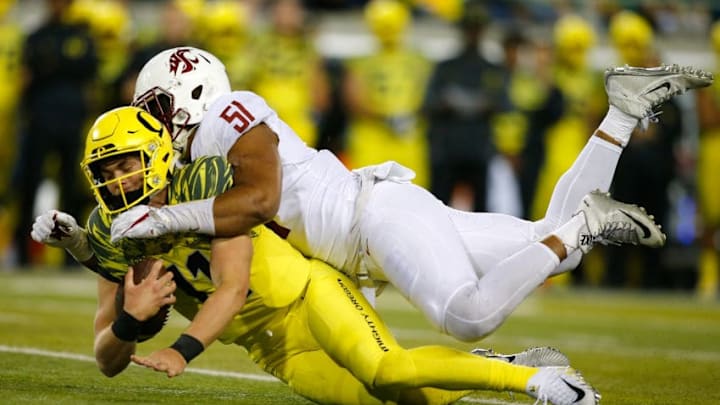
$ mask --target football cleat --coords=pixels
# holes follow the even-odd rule
[[[599,404],[601,396],[595,389],[586,382],[579,372],[570,367],[541,367],[537,373],[532,376],[528,382],[526,389],[526,393],[537,400],[534,404],[575,405],[592,405]]]
[[[532,347],[521,352],[507,355],[496,353],[491,349],[476,348],[471,351],[471,353],[488,358],[504,361],[512,364],[533,367],[547,367],[551,366],[560,367],[569,366],[569,360],[565,354],[554,348],[550,347]]]
[[[708,86],[713,83],[713,74],[708,72],[688,66],[682,67],[674,64],[648,68],[626,66],[610,68],[604,72],[605,86],[609,103],[626,113],[640,120],[642,129],[646,129],[649,120],[655,120],[657,114],[654,109],[676,95],[681,94],[688,90]]]
[[[579,247],[585,254],[597,243],[605,245],[618,245],[625,244],[642,245],[650,247],[662,247],[666,240],[666,235],[661,231],[661,226],[656,224],[652,215],[647,214],[644,208],[633,204],[622,203],[611,198],[610,194],[595,190],[584,197],[580,205],[579,212],[584,215],[587,227],[579,236]]]

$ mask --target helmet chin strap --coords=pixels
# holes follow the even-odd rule
[[[185,163],[190,161],[190,145],[193,137],[199,125],[195,124],[191,126],[176,126],[176,130],[173,139],[173,148],[176,152],[176,154],[181,162]]]
[[[105,202],[108,207],[112,210],[116,210],[121,209],[126,207],[130,208],[125,204],[133,204],[137,202],[139,204],[147,204],[151,198],[149,196],[141,200],[140,199],[144,193],[141,187],[140,189],[132,191],[125,193],[125,199],[120,195],[112,196],[114,195],[109,195],[105,198]]]

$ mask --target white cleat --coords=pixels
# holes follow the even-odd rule
[[[642,245],[650,247],[660,247],[665,244],[666,236],[661,230],[661,226],[656,224],[652,215],[647,214],[644,208],[633,204],[622,203],[611,198],[609,194],[596,190],[585,196],[580,205],[579,212],[585,216],[587,230],[579,235],[579,247],[585,254],[597,243],[608,245],[618,245],[625,244]]]
[[[654,109],[676,95],[681,94],[688,90],[708,86],[713,83],[713,74],[708,72],[688,66],[682,67],[675,64],[649,68],[633,67],[627,66],[610,68],[605,71],[605,86],[609,103],[626,113],[640,120],[642,128],[646,130],[649,119],[654,119],[656,115]]]
[[[594,405],[599,404],[601,396],[595,389],[586,382],[579,372],[570,367],[541,367],[538,372],[531,377],[526,388],[527,394],[536,399],[535,404],[574,405]]]
[[[496,353],[491,349],[476,348],[471,351],[471,353],[488,358],[504,361],[512,364],[533,367],[547,367],[551,366],[560,367],[569,366],[569,360],[565,354],[555,348],[549,347],[532,347],[521,352],[507,355]]]

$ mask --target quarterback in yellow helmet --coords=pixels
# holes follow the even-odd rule
[[[115,214],[141,204],[172,204],[221,192],[232,185],[231,167],[223,157],[204,157],[175,170],[170,135],[160,122],[137,107],[122,107],[101,115],[88,134],[82,166],[99,205],[88,219],[87,239],[73,219],[54,211],[37,219],[32,237],[57,246],[58,239],[79,237],[86,245],[72,247],[73,255],[98,274],[98,307],[95,319],[95,357],[102,373],[112,377],[123,371],[131,361],[174,377],[215,341],[243,346],[258,365],[291,386],[295,392],[318,403],[351,404],[409,403],[448,404],[475,390],[511,390],[558,405],[596,404],[600,395],[576,372],[567,366],[564,357],[551,350],[539,354],[556,357],[561,367],[538,367],[532,364],[521,365],[440,346],[426,346],[409,349],[401,348],[373,308],[351,281],[322,261],[307,258],[265,226],[256,227],[248,234],[230,238],[216,238],[191,232],[180,235],[166,235],[153,241],[127,240],[116,246],[110,242],[110,225]],[[191,323],[172,346],[144,356],[136,354],[139,324],[170,303]],[[137,285],[132,279],[132,263],[149,256],[162,259],[168,272],[156,280],[157,270]],[[124,307],[118,312],[114,302],[119,283],[124,284]]]

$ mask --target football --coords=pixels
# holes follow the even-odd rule
[[[164,305],[155,315],[141,323],[140,333],[138,338],[138,342],[143,342],[155,336],[165,325],[169,316],[171,305]],[[161,259],[149,258],[141,261],[133,265],[134,282],[137,284],[147,277],[156,261],[162,261]],[[115,306],[118,314],[122,311],[124,303],[124,279],[118,287],[115,299]],[[159,273],[159,277],[166,273],[167,269],[163,266]]]

